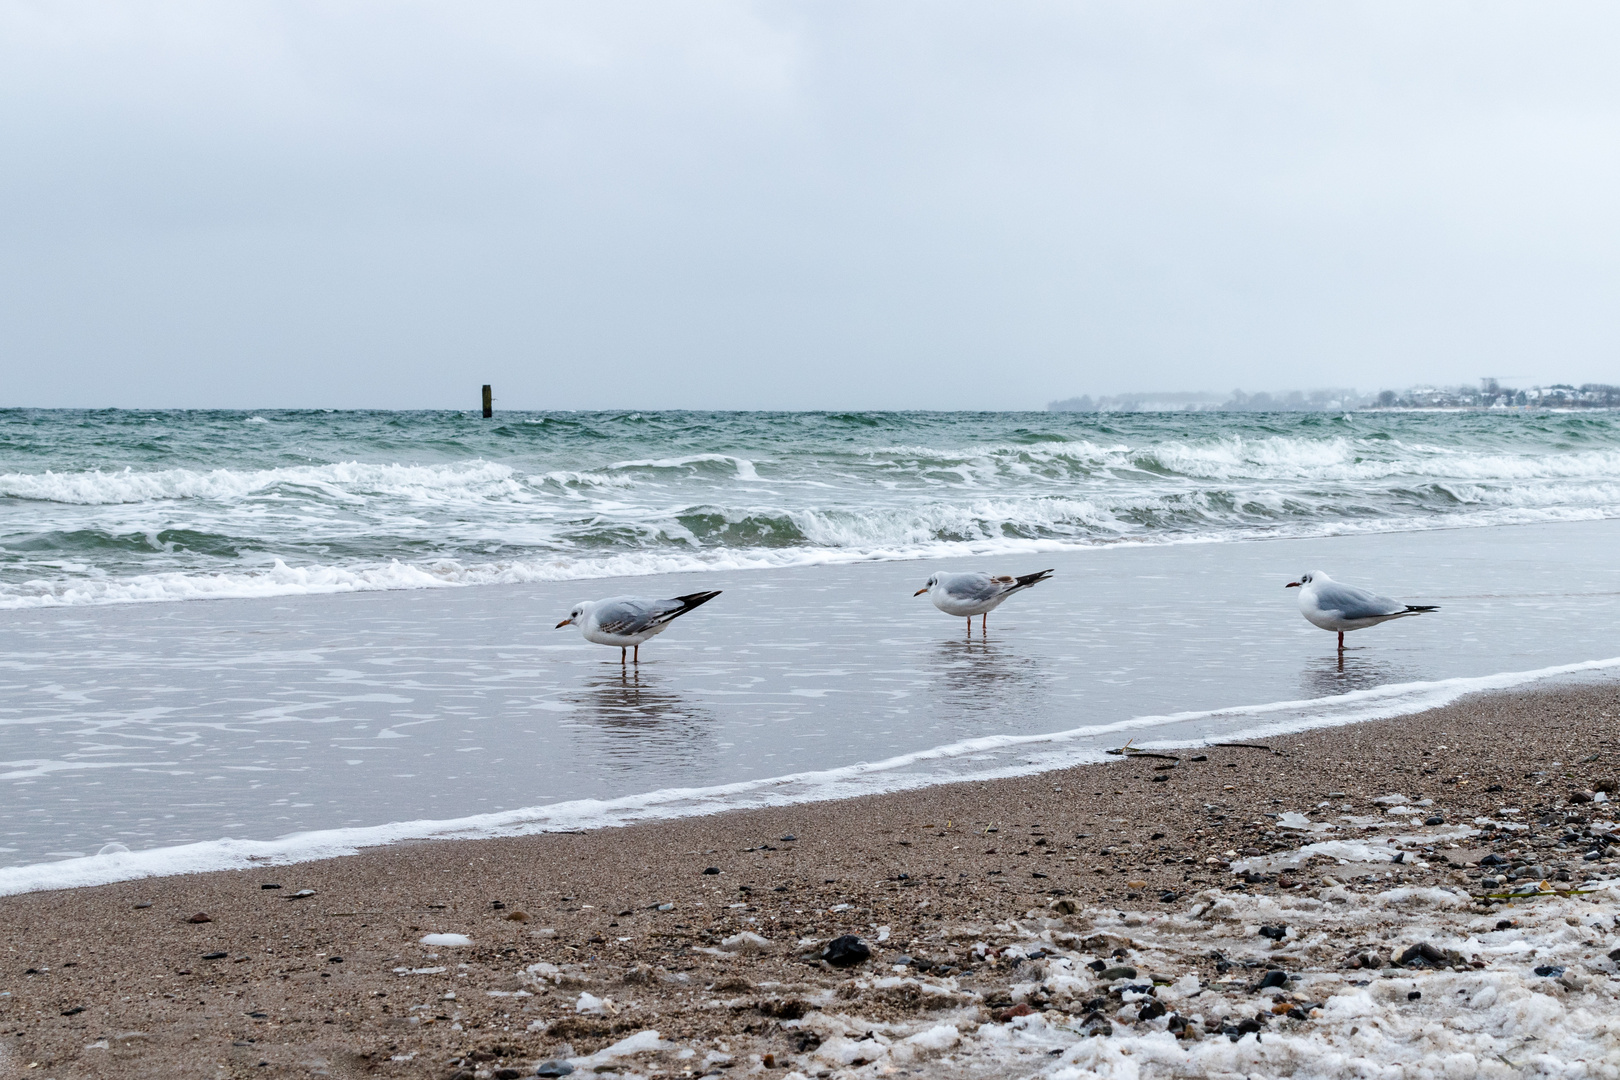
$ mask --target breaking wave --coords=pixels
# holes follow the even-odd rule
[[[1453,414],[1108,415],[1056,414],[532,414],[482,426],[458,414],[0,413],[0,607],[428,587],[1043,550],[1101,544],[1194,542],[1589,519],[1620,515],[1620,426],[1606,414],[1501,417]]]

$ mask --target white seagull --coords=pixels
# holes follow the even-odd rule
[[[987,627],[987,614],[1013,594],[1038,584],[1051,576],[1055,570],[1048,569],[1035,573],[1016,577],[1007,575],[995,576],[980,572],[936,573],[913,596],[928,594],[935,607],[949,615],[967,617],[970,630],[973,616],[983,616],[981,628]]]
[[[1297,581],[1289,582],[1284,588],[1300,588],[1299,605],[1302,616],[1315,626],[1338,633],[1338,650],[1344,650],[1344,633],[1395,619],[1439,610],[1437,606],[1406,605],[1363,589],[1337,582],[1321,571],[1314,571],[1301,575]]]
[[[676,618],[720,595],[720,591],[706,591],[668,599],[651,599],[625,596],[584,602],[576,606],[556,628],[572,625],[580,626],[584,637],[591,642],[621,647],[621,665],[626,662],[625,650],[633,647],[635,651],[633,662],[639,663],[639,645],[661,632]]]

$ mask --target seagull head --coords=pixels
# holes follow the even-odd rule
[[[926,594],[936,585],[938,579],[938,575],[934,575],[927,580],[924,586],[914,593],[914,597]]]
[[[570,625],[577,624],[578,620],[584,617],[588,609],[589,604],[581,604],[573,608],[568,617],[558,623],[555,628],[561,628]]]
[[[1319,571],[1314,571],[1301,574],[1298,580],[1290,582],[1284,588],[1302,587],[1316,582],[1329,580],[1328,576],[1324,573]]]

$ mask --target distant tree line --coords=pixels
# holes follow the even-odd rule
[[[1549,385],[1522,389],[1504,387],[1495,379],[1482,379],[1478,387],[1458,386],[1454,387],[1418,386],[1402,391],[1386,390],[1366,395],[1349,388],[1250,394],[1238,389],[1225,396],[1194,392],[1161,392],[1077,397],[1049,403],[1049,411],[1098,412],[1136,412],[1231,411],[1265,412],[1286,411],[1330,411],[1381,408],[1420,409],[1451,408],[1620,408],[1620,386],[1598,383]]]

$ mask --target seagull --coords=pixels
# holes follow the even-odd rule
[[[634,663],[639,663],[639,645],[663,631],[674,619],[720,595],[720,591],[706,591],[668,599],[652,599],[624,596],[584,602],[576,606],[555,628],[571,625],[579,625],[585,638],[591,642],[621,647],[621,666],[626,662],[626,650],[634,646]]]
[[[919,596],[927,593],[935,606],[946,614],[967,617],[970,631],[972,616],[982,616],[981,629],[987,628],[987,614],[1012,594],[1031,587],[1049,578],[1055,571],[1048,569],[1035,573],[1016,577],[1007,575],[995,576],[980,572],[950,573],[935,573],[913,596]]]
[[[1315,571],[1300,575],[1299,580],[1288,583],[1285,588],[1300,588],[1299,603],[1301,614],[1315,626],[1338,633],[1338,650],[1344,651],[1344,633],[1395,619],[1439,610],[1437,606],[1406,605],[1363,589],[1334,581],[1326,573]]]

